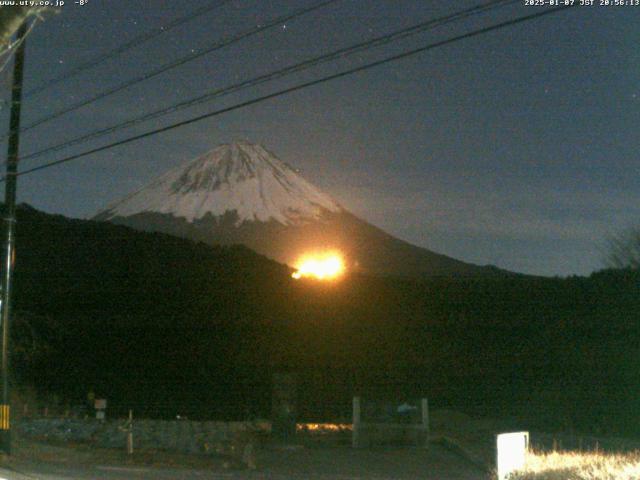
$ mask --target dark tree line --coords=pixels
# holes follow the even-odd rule
[[[165,417],[186,412],[193,418],[232,418],[269,415],[271,374],[290,369],[299,375],[300,415],[312,418],[343,415],[353,394],[414,397],[428,395],[436,406],[450,406],[480,413],[527,418],[527,425],[600,431],[632,432],[640,430],[635,420],[640,376],[636,367],[640,358],[640,270],[611,268],[586,277],[554,278],[528,277],[400,279],[351,275],[334,285],[292,280],[289,269],[241,247],[214,248],[164,235],[136,232],[124,227],[48,215],[29,209],[20,209],[15,297],[17,313],[14,360],[16,380],[34,385],[44,392],[54,392],[72,403],[84,399],[89,388],[109,398],[114,409],[134,406],[141,415]]]

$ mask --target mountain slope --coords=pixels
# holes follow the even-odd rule
[[[350,213],[329,196],[302,178],[297,172],[261,146],[245,142],[222,145],[200,157],[163,175],[138,191],[114,203],[93,218],[125,225],[141,230],[162,232],[211,244],[243,244],[277,261],[293,265],[301,255],[334,248],[342,252],[349,270],[376,274],[410,276],[459,276],[492,275],[500,272],[497,268],[472,265],[410,244],[394,237]]]

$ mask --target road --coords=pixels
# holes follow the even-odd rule
[[[488,476],[472,464],[441,446],[433,445],[429,449],[407,448],[388,448],[356,450],[346,447],[308,448],[284,450],[265,449],[258,455],[258,469],[254,471],[242,470],[225,470],[218,461],[205,466],[200,460],[191,466],[189,461],[171,460],[171,464],[157,465],[164,454],[157,452],[160,458],[156,458],[151,465],[139,464],[123,457],[119,458],[112,455],[88,455],[84,452],[76,458],[66,450],[62,455],[45,456],[24,452],[18,457],[1,463],[7,468],[0,468],[0,477],[9,480],[143,480],[159,479],[238,480],[262,479],[267,480],[388,480],[395,479],[448,480],[487,480]]]

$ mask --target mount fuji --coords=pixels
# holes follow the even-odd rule
[[[141,189],[113,203],[97,214],[94,219],[128,226],[140,230],[161,232],[210,244],[243,244],[272,259],[291,265],[303,254],[332,249],[343,253],[348,270],[376,274],[414,277],[435,276],[473,276],[506,273],[494,267],[473,265],[418,247],[396,238],[350,213],[336,201],[303,178],[297,171],[260,145],[244,142],[219,145],[211,151],[164,174]]]

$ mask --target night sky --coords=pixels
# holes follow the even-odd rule
[[[608,236],[640,222],[640,6],[599,6],[575,8],[460,42],[300,91],[20,178],[18,188],[19,201],[47,211],[85,219],[112,201],[144,185],[162,172],[228,141],[243,139],[261,143],[357,215],[404,240],[459,259],[532,274],[553,275],[586,274],[603,267],[603,247]],[[189,63],[25,133],[20,141],[23,156],[79,135],[326,52],[483,2],[475,1],[343,0]],[[69,0],[57,15],[47,15],[27,40],[25,86],[27,90],[133,38],[211,3],[207,0],[90,0],[82,7]],[[235,34],[316,1],[236,0],[61,84],[24,101],[23,125],[210,44],[224,36]],[[370,61],[495,23],[549,8],[525,6],[523,2],[271,83],[163,117],[56,154],[24,162],[23,169]],[[12,68],[5,68],[0,77],[4,99],[8,97]],[[5,105],[1,127],[6,130],[8,111]]]

